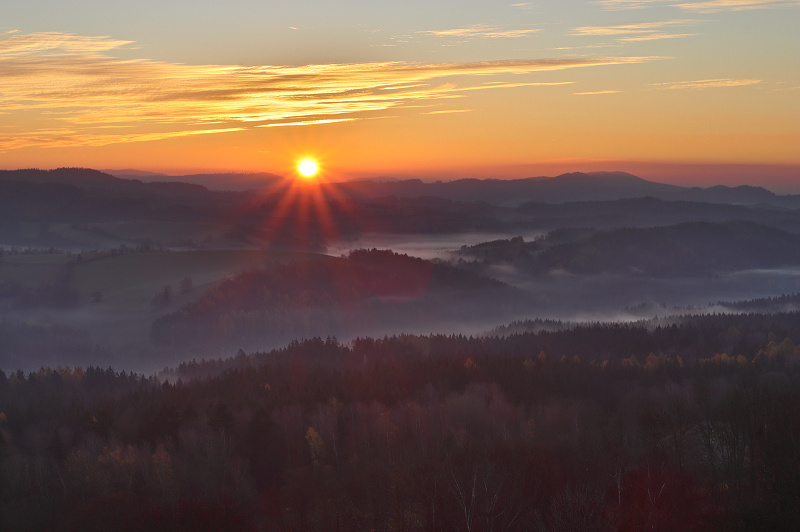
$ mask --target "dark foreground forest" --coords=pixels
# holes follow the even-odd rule
[[[0,375],[0,530],[609,530],[797,530],[800,526],[800,343],[797,312],[696,317],[661,323],[570,325],[550,321],[515,326],[538,331],[477,338],[458,336],[405,336],[357,340],[344,346],[333,339],[295,342],[280,350],[184,364],[155,378],[98,368],[62,368]]]

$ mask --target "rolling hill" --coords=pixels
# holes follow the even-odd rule
[[[435,262],[373,249],[355,251],[345,257],[296,263],[243,273],[216,286],[195,301],[153,322],[151,337],[156,345],[187,346],[277,344],[301,337],[349,336],[423,328],[427,330],[495,320],[521,308],[527,300],[520,292],[497,281]]]
[[[597,233],[582,241],[560,245],[545,251],[536,259],[542,269],[550,269],[562,267],[570,271],[582,273],[593,273],[605,271],[620,272],[639,272],[654,276],[690,276],[718,272],[793,266],[800,266],[800,236],[750,222],[729,222],[721,223],[691,222],[671,226],[645,229],[631,228]]]
[[[517,207],[527,202],[554,203],[585,201],[605,201],[632,198],[653,197],[665,200],[750,205],[769,205],[787,208],[800,208],[800,196],[780,196],[760,187],[743,186],[737,187],[717,186],[706,188],[691,188],[648,181],[624,172],[597,172],[587,173],[575,172],[552,177],[538,177],[505,180],[493,179],[465,179],[443,182],[426,183],[420,180],[384,181],[358,181],[333,184],[341,192],[357,197],[374,197],[389,196],[402,197],[436,196],[464,202],[480,201],[507,207]]]

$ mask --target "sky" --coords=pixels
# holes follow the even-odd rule
[[[517,178],[573,171],[624,170],[648,178],[681,184],[749,184],[800,192],[800,0],[562,0],[558,1],[316,0],[271,1],[217,0],[28,0],[0,3],[0,169],[73,167],[146,170],[174,175],[203,172],[268,172],[288,176],[301,156],[315,157],[328,180],[380,177],[446,179],[465,177]]]

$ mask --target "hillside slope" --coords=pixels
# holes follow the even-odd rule
[[[195,301],[153,323],[151,338],[156,345],[225,345],[248,346],[268,341],[274,343],[300,337],[351,336],[374,331],[380,334],[410,328],[432,330],[457,324],[495,321],[524,305],[525,299],[520,292],[497,281],[441,264],[387,251],[358,250],[346,257],[300,263],[247,272],[220,284]]]
[[[531,262],[531,267],[539,272],[560,269],[575,273],[598,273],[602,272],[639,273],[654,276],[696,276],[710,273],[765,268],[800,266],[800,236],[751,222],[728,222],[722,223],[690,222],[672,226],[651,228],[628,228],[598,232],[582,240],[554,246],[545,250]]]

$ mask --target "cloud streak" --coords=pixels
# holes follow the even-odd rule
[[[449,109],[445,110],[438,110],[425,113],[430,115],[445,114],[452,114],[465,113],[472,112],[472,109]]]
[[[338,118],[336,119],[307,120],[296,122],[284,122],[265,124],[259,125],[255,127],[275,127],[298,126],[316,125],[337,123],[354,121],[358,118]]]
[[[776,0],[710,0],[706,1],[678,3],[673,5],[687,11],[699,13],[715,13],[723,11],[738,11],[770,8],[792,6],[800,6],[800,2],[796,1]]]
[[[706,0],[690,2],[677,2],[673,0],[599,0],[598,3],[608,10],[622,10],[641,9],[651,7],[667,5],[673,7],[679,8],[685,11],[704,14],[725,11],[737,11],[795,6],[800,5],[797,0]]]
[[[461,91],[537,84],[504,82],[492,84],[474,82],[488,75],[512,75],[577,68],[641,63],[657,59],[653,57],[611,57],[428,64],[397,62],[381,62],[292,66],[189,65],[142,59],[119,59],[110,53],[134,43],[105,37],[87,37],[54,33],[10,34],[0,37],[0,112],[9,128],[0,139],[0,152],[27,146],[76,146],[152,140],[179,136],[236,131],[258,126],[281,126],[350,121],[368,114],[443,99],[461,97]],[[459,85],[441,80],[458,76]]]
[[[622,92],[618,90],[602,90],[600,91],[592,91],[578,92],[574,92],[573,95],[595,95],[614,94]]]
[[[498,27],[481,24],[477,24],[460,28],[441,30],[434,30],[418,31],[417,34],[423,34],[432,35],[440,37],[449,37],[472,38],[476,37],[491,38],[517,38],[533,34],[542,30],[536,29],[504,30]]]
[[[243,130],[241,128],[223,128],[219,129],[186,130],[171,132],[157,132],[129,134],[100,134],[82,133],[72,130],[45,130],[9,135],[0,135],[0,152],[34,146],[59,147],[82,146],[103,146],[112,144],[161,140],[178,137],[231,132]]]
[[[640,9],[650,7],[662,0],[599,0],[595,3],[602,5],[605,9],[612,10],[619,10]]]
[[[620,42],[639,42],[646,41],[670,39],[688,37],[697,35],[693,33],[681,33],[677,34],[659,33],[650,33],[652,34],[634,36],[622,37],[617,40]]]
[[[744,86],[760,84],[764,80],[752,79],[736,79],[724,78],[722,79],[713,79],[689,81],[661,83],[653,85],[659,88],[669,90],[699,90],[711,88],[718,88]]]
[[[588,36],[617,37],[617,42],[629,42],[646,41],[678,38],[696,35],[688,33],[664,33],[662,29],[673,27],[683,27],[696,24],[700,21],[689,19],[672,20],[600,26],[586,26],[574,28],[572,32],[573,36]]]

